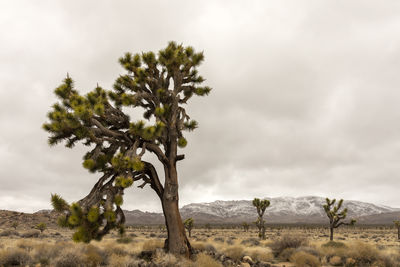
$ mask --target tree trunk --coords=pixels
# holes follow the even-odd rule
[[[333,234],[334,228],[332,227],[330,227],[330,241],[333,241]]]
[[[266,232],[265,225],[263,225],[261,230],[262,232],[262,234],[261,239],[264,240],[266,239],[265,232]]]
[[[398,240],[400,240],[400,227],[397,228],[398,232]]]
[[[192,249],[190,244],[187,238],[185,233],[185,229],[182,221],[178,207],[178,200],[169,200],[163,199],[162,203],[164,216],[165,218],[166,226],[168,234],[168,237],[165,242],[165,249],[169,252],[176,255],[183,255],[187,257],[190,257],[192,253]]]
[[[161,200],[168,234],[168,238],[165,242],[165,249],[169,252],[176,255],[183,255],[189,258],[192,254],[192,248],[188,239],[187,240],[185,229],[181,217],[179,210],[179,205],[177,173],[175,164],[171,164],[170,166],[164,168],[165,174],[165,182],[164,191]]]

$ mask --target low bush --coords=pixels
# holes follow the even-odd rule
[[[296,267],[317,267],[321,266],[321,264],[319,260],[316,256],[310,254],[303,251],[299,251],[301,252],[296,252],[290,257],[290,261],[295,264]]]
[[[381,260],[382,256],[380,252],[375,246],[362,242],[355,242],[349,245],[348,256],[349,257],[355,260],[357,266],[368,266],[377,261]]]
[[[295,249],[301,247],[299,246],[304,246],[308,243],[306,239],[303,237],[298,237],[287,235],[283,235],[280,239],[276,241],[271,244],[271,248],[274,255],[277,256],[281,254],[285,249],[291,248]]]
[[[84,247],[82,251],[85,265],[86,266],[103,266],[108,264],[108,256],[105,251],[93,245],[90,244],[85,246]]]
[[[262,261],[266,262],[271,261],[275,258],[274,257],[271,250],[268,248],[256,247],[254,248],[249,248],[245,250],[245,254],[250,256],[254,261]]]
[[[207,254],[201,253],[197,255],[196,260],[193,265],[195,266],[193,267],[223,267],[223,265]]]
[[[239,246],[230,246],[224,250],[224,254],[228,257],[234,260],[235,261],[240,261],[241,259],[244,255],[244,251],[243,247]]]
[[[294,248],[285,248],[278,256],[279,259],[283,261],[289,261],[291,256],[296,252],[296,249]]]
[[[117,243],[126,244],[132,243],[133,239],[130,237],[121,237],[116,240]]]
[[[241,244],[247,246],[259,246],[260,244],[260,243],[259,239],[255,238],[247,238],[249,239],[245,239],[241,241]]]
[[[40,236],[40,232],[39,230],[31,229],[33,230],[29,230],[24,232],[20,234],[21,237],[26,238],[36,238]]]
[[[16,230],[8,229],[6,230],[4,230],[0,232],[0,237],[15,236],[19,236],[19,234]]]
[[[142,250],[147,251],[154,251],[159,248],[163,248],[164,246],[164,242],[160,240],[154,239],[150,239],[152,240],[148,240],[143,243]]]
[[[29,252],[33,249],[36,244],[36,243],[32,241],[34,240],[21,239],[23,240],[19,240],[16,244],[17,247],[25,250],[28,252]]]
[[[331,241],[328,242],[322,245],[324,247],[342,248],[345,248],[346,246],[343,242]]]
[[[83,267],[85,266],[84,261],[85,260],[83,255],[75,249],[68,249],[60,252],[60,254],[52,261],[51,265],[57,267]]]
[[[20,248],[11,248],[7,249],[4,249],[0,251],[0,266],[22,266],[29,265],[32,260],[31,257],[28,252]]]
[[[215,240],[213,241],[224,243],[225,241],[225,239],[221,237],[217,237],[213,239]]]
[[[33,261],[36,263],[40,263],[41,266],[46,266],[50,264],[52,258],[58,257],[57,256],[60,251],[57,246],[44,243],[37,245],[35,245],[32,253],[33,257]]]

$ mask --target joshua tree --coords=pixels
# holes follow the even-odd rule
[[[40,222],[42,223],[37,224],[36,227],[39,231],[40,230],[41,233],[43,233],[43,231],[47,229],[47,227],[46,223]]]
[[[268,200],[261,200],[257,198],[255,198],[252,203],[253,203],[253,206],[255,206],[257,210],[258,216],[257,220],[255,222],[256,225],[259,230],[259,238],[265,240],[265,230],[266,232],[265,226],[265,222],[263,218],[263,216],[267,207],[269,207],[270,203],[270,201]]]
[[[11,225],[12,229],[13,227],[15,231],[16,230],[19,224],[18,222],[13,222]]]
[[[394,220],[394,223],[397,229],[398,233],[398,240],[400,240],[400,221],[396,220],[395,222]]]
[[[127,73],[117,78],[113,90],[109,91],[98,86],[86,95],[81,95],[74,87],[72,79],[68,76],[60,86],[55,89],[55,93],[60,100],[48,115],[50,121],[42,126],[50,133],[49,144],[53,145],[65,140],[65,146],[71,148],[79,141],[91,148],[84,157],[83,166],[91,172],[97,172],[103,174],[88,195],[77,202],[70,205],[56,194],[52,195],[52,202],[55,209],[64,212],[64,217],[60,221],[61,225],[78,229],[73,240],[88,242],[92,239],[100,239],[113,228],[122,228],[125,220],[122,208],[124,190],[129,187],[136,181],[143,181],[138,187],[142,188],[148,184],[160,198],[168,234],[165,244],[166,250],[174,254],[183,254],[189,257],[192,251],[187,238],[178,207],[178,183],[177,162],[184,159],[184,155],[177,152],[179,148],[183,148],[188,144],[183,131],[191,131],[197,128],[197,122],[190,119],[184,107],[193,96],[207,96],[212,88],[200,86],[204,79],[198,73],[197,69],[204,57],[202,52],[196,53],[192,47],[186,47],[170,42],[166,48],[159,51],[157,55],[152,52],[137,54],[126,53],[119,61]],[[154,162],[145,161],[142,157],[146,152],[155,154],[164,171],[164,179],[160,180]],[[128,107],[144,110],[143,118],[147,120],[132,121],[125,111]]]
[[[211,226],[208,222],[206,225],[205,223],[205,227],[208,231],[211,230]]]
[[[336,200],[337,199],[332,199],[326,198],[326,203],[323,207],[328,217],[330,222],[329,227],[330,225],[330,241],[333,241],[333,235],[334,229],[339,227],[343,225],[353,225],[357,222],[356,221],[355,219],[351,219],[350,222],[343,222],[347,215],[347,208],[346,208],[341,211],[340,212],[341,207],[342,209],[343,199],[339,200],[339,201],[335,207],[334,204]]]
[[[189,218],[185,220],[184,223],[184,227],[188,230],[189,236],[190,238],[191,236],[191,232],[193,228],[194,224],[194,220],[193,218]]]
[[[246,233],[249,229],[249,224],[247,222],[243,222],[242,225],[243,228]]]

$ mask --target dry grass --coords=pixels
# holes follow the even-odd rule
[[[235,261],[240,261],[243,256],[245,256],[244,253],[244,248],[241,246],[237,245],[235,246],[231,246],[227,247],[224,251],[224,254],[228,257],[234,260]]]
[[[315,256],[303,251],[298,251],[300,252],[296,252],[290,257],[290,261],[295,264],[296,267],[317,267],[321,266],[321,264],[318,258]]]
[[[156,249],[163,248],[164,246],[164,241],[156,239],[151,239],[146,241],[145,241],[142,246],[142,250],[147,251],[155,251]]]
[[[198,254],[196,260],[193,265],[195,267],[223,267],[223,265],[207,254],[201,253],[202,254]]]
[[[245,249],[244,255],[245,254],[251,257],[252,260],[256,261],[271,262],[274,258],[274,256],[270,248],[258,247],[253,247]]]
[[[382,228],[357,229],[353,228],[344,229],[337,232],[335,236],[340,242],[328,242],[327,231],[321,228],[311,229],[295,227],[267,230],[267,240],[261,242],[257,237],[257,233],[254,229],[246,233],[238,229],[221,229],[205,230],[197,229],[191,241],[192,246],[198,254],[195,260],[190,261],[168,254],[163,251],[165,233],[155,228],[146,228],[133,230],[128,228],[126,235],[135,239],[121,242],[120,237],[117,233],[112,233],[100,242],[92,242],[88,245],[84,244],[77,244],[70,241],[71,231],[50,228],[46,235],[41,235],[37,238],[30,238],[22,239],[20,235],[25,231],[31,231],[21,226],[22,231],[0,237],[0,265],[22,264],[32,266],[38,265],[43,266],[139,266],[145,266],[147,259],[160,266],[194,267],[203,266],[221,266],[229,264],[226,260],[232,259],[239,266],[244,256],[248,256],[255,262],[264,262],[278,266],[290,261],[297,266],[360,266],[393,267],[400,266],[400,250],[395,232],[390,229]],[[141,251],[149,251],[148,256],[142,257]],[[300,236],[307,236],[307,241]]]

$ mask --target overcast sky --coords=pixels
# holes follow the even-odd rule
[[[30,212],[49,207],[50,193],[59,193],[69,201],[78,200],[86,195],[99,176],[87,172],[81,165],[85,148],[78,146],[71,150],[61,146],[51,147],[47,146],[47,133],[41,129],[51,105],[56,101],[53,90],[69,72],[81,92],[92,90],[98,82],[102,87],[110,89],[116,77],[123,72],[116,60],[126,52],[157,51],[165,47],[171,39],[205,52],[205,59],[200,71],[214,91],[207,97],[194,99],[187,107],[189,114],[199,122],[199,128],[188,136],[189,145],[185,149],[186,159],[179,163],[180,204],[261,197],[317,195],[365,201],[399,207],[400,169],[400,2],[396,1],[253,1],[55,1],[0,1],[0,208]],[[131,188],[126,194],[124,209],[161,210],[159,201],[151,189]]]

